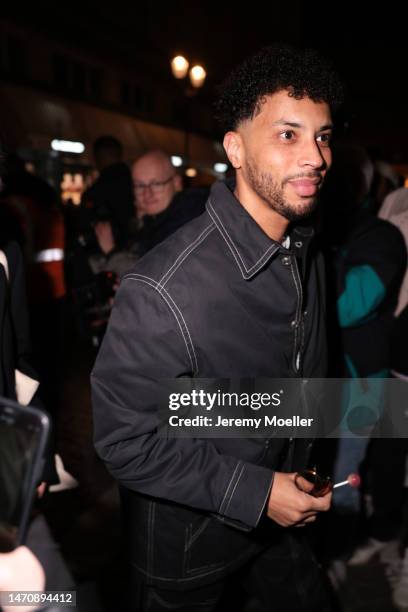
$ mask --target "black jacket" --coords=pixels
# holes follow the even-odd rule
[[[190,376],[205,378],[228,377],[319,377],[325,374],[326,350],[321,259],[314,251],[311,228],[297,227],[291,233],[291,248],[287,249],[269,238],[239,203],[225,184],[217,182],[212,188],[205,213],[182,228],[140,260],[132,271],[124,276],[118,292],[108,328],[92,374],[93,399],[96,449],[111,473],[123,487],[124,513],[135,566],[152,582],[168,587],[191,586],[216,580],[244,561],[258,547],[257,534],[272,482],[274,469],[294,470],[304,466],[310,445],[307,441],[244,439],[159,439],[156,434],[157,379]]]
[[[327,251],[329,257],[328,268],[335,283],[331,292],[331,303],[335,308],[334,316],[330,317],[330,349],[336,347],[333,337],[339,338],[336,360],[341,362],[333,370],[334,376],[369,377],[389,377],[391,354],[391,336],[400,287],[407,267],[407,251],[403,237],[399,229],[387,221],[377,218],[362,206],[343,222],[343,231],[339,233],[339,237],[330,245],[330,239],[335,237],[328,226],[325,235],[330,247]],[[342,225],[339,219],[337,230]]]
[[[16,369],[33,379],[38,380],[38,375],[32,364],[32,354],[29,329],[28,311],[23,257],[19,246],[14,242],[0,243],[0,247],[6,256],[8,267],[8,276],[2,264],[0,267],[0,395],[17,401],[15,371]],[[46,464],[41,479],[51,484],[59,483],[59,479],[55,469],[52,438],[49,443]],[[38,393],[36,393],[31,403],[42,408]]]
[[[94,184],[83,194],[82,203],[90,214],[92,220],[106,219],[110,220],[117,235],[117,240],[120,244],[124,244],[128,237],[129,224],[134,214],[134,205],[133,186],[131,174],[127,165],[123,162],[118,162],[103,169]]]
[[[21,372],[37,380],[38,376],[31,365],[31,350],[25,280],[23,259],[19,246],[14,242],[9,242],[1,246],[6,256],[8,264],[8,279],[2,265],[0,265],[0,395],[16,400],[15,381],[15,369],[18,368]]]
[[[176,193],[169,206],[163,211],[156,215],[145,215],[142,220],[142,225],[135,233],[132,239],[135,243],[135,251],[141,256],[145,254],[176,231],[183,225],[202,214],[205,210],[205,205],[208,198],[209,188],[190,188]]]

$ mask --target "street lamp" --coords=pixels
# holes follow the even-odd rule
[[[193,87],[197,89],[202,87],[204,84],[206,76],[206,72],[204,68],[200,65],[196,65],[191,68],[191,69],[189,73],[190,81]]]
[[[173,75],[176,79],[184,79],[187,74],[189,66],[189,62],[184,57],[179,55],[175,57],[171,60],[171,68]]]
[[[196,89],[201,88],[204,84],[206,76],[206,72],[204,68],[200,65],[196,64],[189,69],[190,65],[188,60],[182,55],[179,55],[174,57],[171,61],[171,68],[173,76],[177,79],[184,79],[189,73],[190,84],[191,82],[192,87]],[[191,92],[188,92],[188,95],[191,95]]]
[[[185,110],[184,115],[185,127],[184,160],[186,167],[189,172],[185,171],[187,176],[192,177],[197,174],[195,169],[189,167],[189,141],[190,133],[191,99],[204,84],[207,75],[204,67],[198,64],[193,65],[189,71],[190,63],[183,55],[177,55],[171,61],[171,70],[174,77],[179,80],[185,79],[188,73],[191,86],[187,86],[182,93],[185,97]]]

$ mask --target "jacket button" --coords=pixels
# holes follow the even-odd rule
[[[289,256],[285,256],[281,258],[281,261],[283,265],[287,266],[291,265],[291,258]]]
[[[297,322],[296,320],[292,320],[290,325],[291,325],[292,328],[295,328],[297,326]]]
[[[293,244],[295,244],[295,247],[300,248],[303,246],[303,242],[301,241],[297,241]]]

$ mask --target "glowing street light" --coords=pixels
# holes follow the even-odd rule
[[[177,79],[184,79],[189,73],[190,82],[192,86],[196,89],[202,87],[205,81],[207,75],[205,70],[202,65],[196,64],[189,70],[190,65],[188,60],[184,56],[178,55],[171,60],[171,68],[173,76]]]
[[[189,67],[189,62],[182,56],[180,55],[173,58],[171,62],[171,67],[173,75],[177,79],[182,79],[186,77]]]
[[[189,150],[190,138],[190,127],[192,108],[192,98],[197,94],[197,90],[203,86],[207,75],[205,70],[201,65],[195,64],[189,71],[189,61],[184,57],[179,55],[170,60],[172,73],[175,78],[180,80],[185,78],[189,73],[191,87],[183,87],[183,92],[185,100],[183,108],[185,136],[184,141],[184,152],[182,162],[186,168],[186,175],[192,178],[198,174],[195,168],[190,167],[190,154]],[[178,163],[178,159],[176,162],[175,167]]]
[[[206,78],[206,72],[204,68],[200,65],[196,65],[191,68],[189,73],[190,81],[193,87],[195,88],[199,88],[203,86]]]
[[[176,155],[172,155],[171,158],[171,162],[174,167],[181,167],[183,163],[183,158],[180,156]]]
[[[191,167],[190,167],[186,169],[185,173],[189,178],[193,178],[197,176],[197,171],[195,168]]]

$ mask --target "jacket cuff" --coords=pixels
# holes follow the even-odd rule
[[[237,467],[226,491],[218,512],[221,520],[242,529],[247,530],[256,527],[262,515],[268,500],[273,482],[274,472],[264,467],[248,463],[244,463],[240,462]]]

